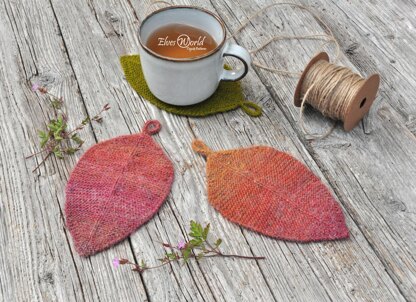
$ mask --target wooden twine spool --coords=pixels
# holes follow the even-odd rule
[[[351,131],[368,112],[375,99],[378,90],[380,79],[379,74],[372,74],[369,78],[365,79],[349,70],[342,67],[343,72],[347,76],[335,80],[336,72],[340,67],[336,65],[329,63],[329,55],[325,52],[321,52],[311,59],[302,73],[296,88],[294,96],[294,102],[295,106],[300,107],[305,103],[309,104],[319,111],[324,115],[336,120],[342,120],[343,122],[345,131]],[[318,63],[329,70],[328,74],[334,78],[324,79],[314,74],[315,83],[311,83],[308,77],[312,77],[309,73],[314,66],[316,67]],[[317,89],[327,89],[330,84],[330,89],[323,94],[328,99],[321,103],[321,100],[308,99],[308,95],[312,88]],[[334,108],[343,108],[334,114],[335,109],[325,110],[327,108],[318,108],[328,104],[328,102],[345,102],[345,104],[339,104],[329,103]],[[360,83],[353,87],[348,87],[349,83],[354,83],[350,80],[355,78],[355,83]],[[323,83],[328,83],[327,87],[318,87]],[[345,97],[340,97],[342,93],[346,93]],[[350,82],[345,82],[347,77]],[[312,87],[316,84],[319,86]],[[354,88],[355,91],[349,90]],[[331,74],[331,67],[333,69]],[[306,96],[305,100],[302,99]]]

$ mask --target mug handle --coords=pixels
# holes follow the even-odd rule
[[[221,76],[220,80],[229,81],[237,81],[245,77],[248,71],[249,67],[251,63],[251,58],[249,52],[244,48],[236,44],[228,43],[225,47],[223,51],[223,57],[227,56],[231,56],[236,58],[240,60],[244,64],[244,68],[241,68],[237,70],[228,70],[224,69]]]

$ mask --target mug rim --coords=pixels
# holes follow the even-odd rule
[[[146,16],[139,26],[138,33],[138,39],[140,44],[143,49],[151,55],[164,60],[176,62],[188,62],[200,60],[208,57],[214,54],[221,49],[224,44],[226,40],[226,31],[224,22],[220,18],[219,16],[208,10],[196,6],[184,5],[174,5],[159,9]],[[223,33],[223,37],[222,42],[218,44],[216,48],[205,54],[193,57],[187,58],[174,58],[160,55],[149,48],[143,42],[141,38],[141,32],[142,26],[148,19],[154,15],[166,10],[173,9],[183,9],[181,8],[190,9],[194,9],[208,14],[215,18],[221,26]]]

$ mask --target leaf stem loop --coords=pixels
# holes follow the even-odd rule
[[[151,135],[155,134],[159,132],[161,128],[161,125],[159,121],[155,120],[148,120],[145,124],[143,128],[143,132],[149,135]]]

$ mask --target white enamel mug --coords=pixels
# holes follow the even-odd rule
[[[246,49],[226,41],[226,32],[224,23],[219,17],[204,9],[192,6],[171,6],[155,11],[144,19],[139,29],[138,34],[140,45],[140,55],[143,73],[147,84],[151,92],[159,99],[166,103],[183,106],[195,104],[204,101],[215,92],[221,80],[228,81],[236,81],[241,79],[247,74],[251,61],[250,55]],[[203,30],[212,36],[218,46],[211,51],[203,55],[189,58],[172,58],[163,56],[153,51],[146,46],[148,37],[158,28],[173,23],[186,24]],[[244,67],[234,71],[224,69],[224,56],[232,56],[238,59],[243,63]]]

